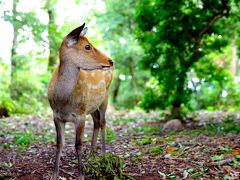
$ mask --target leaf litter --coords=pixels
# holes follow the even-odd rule
[[[99,177],[109,179],[115,178],[122,179],[206,179],[239,179],[240,173],[240,153],[239,114],[219,112],[215,113],[203,112],[197,114],[189,115],[186,120],[187,124],[182,132],[175,132],[165,133],[161,130],[165,122],[163,112],[153,112],[147,113],[139,111],[124,111],[118,112],[108,113],[108,136],[107,149],[108,159],[101,156],[100,142],[98,142],[97,153],[93,156],[90,155],[90,142],[92,131],[92,121],[88,120],[86,124],[83,148],[83,156],[85,164],[86,179],[99,179]],[[0,120],[0,179],[50,179],[52,173],[55,154],[55,129],[50,115],[43,116],[31,116],[11,117]],[[76,179],[77,175],[77,162],[75,157],[74,144],[74,127],[70,124],[66,126],[66,141],[61,159],[60,172],[60,179]],[[108,164],[102,168],[101,164]],[[236,124],[232,126],[233,120]]]

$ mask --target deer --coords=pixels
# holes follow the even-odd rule
[[[78,161],[78,180],[84,180],[83,164],[82,159],[82,147],[83,141],[82,141],[86,117],[86,115],[91,114],[93,121],[93,129],[91,145],[91,151],[95,151],[98,137],[99,129],[101,129],[101,136],[102,152],[104,156],[106,152],[105,132],[106,126],[105,112],[106,113],[108,103],[109,89],[112,79],[113,65],[113,61],[107,56],[93,46],[85,36],[88,29],[84,24],[71,31],[63,40],[59,50],[59,55],[60,61],[53,73],[48,86],[48,100],[53,112],[53,119],[56,131],[56,152],[53,175],[51,179],[55,180],[59,178],[59,165],[64,143],[64,131],[65,123],[69,122],[74,123],[75,131],[75,145],[76,157]]]

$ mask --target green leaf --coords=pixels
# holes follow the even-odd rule
[[[217,161],[225,159],[224,158],[224,156],[222,155],[217,155],[209,157],[214,161]]]

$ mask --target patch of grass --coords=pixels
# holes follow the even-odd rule
[[[175,131],[171,131],[167,133],[169,136],[173,136],[178,134],[179,133]]]
[[[235,156],[235,158],[232,163],[229,163],[235,168],[236,168],[240,167],[240,155],[236,155],[238,156]]]
[[[164,147],[162,146],[156,146],[158,147],[153,147],[151,151],[151,154],[154,155],[163,155],[164,151]]]
[[[136,119],[134,118],[122,118],[118,119],[113,119],[112,122],[115,123],[119,124],[123,124],[131,122],[136,122]]]
[[[199,179],[202,175],[208,171],[208,168],[198,169],[200,168],[190,168],[186,170],[187,174],[189,174],[192,179]]]
[[[1,164],[0,163],[0,168],[4,169],[8,169],[12,168],[14,164],[13,164],[10,162],[5,162]]]
[[[108,127],[106,130],[106,141],[109,142],[115,141],[117,138],[116,134],[114,133],[115,132],[110,129]]]
[[[220,154],[232,154],[233,152],[233,150],[228,148],[227,146],[220,146],[218,147],[221,151],[220,150]]]
[[[146,123],[145,125],[134,128],[133,127],[133,131],[138,133],[142,133],[146,135],[159,135],[162,131],[162,129],[160,128],[148,126]]]
[[[3,131],[4,136],[9,137],[10,141],[4,143],[3,146],[4,147],[16,146],[21,149],[26,147],[30,145],[29,144],[33,141],[37,139],[37,138],[33,132],[31,131],[21,132],[17,132],[14,134],[10,132],[6,132],[8,131],[4,132]]]
[[[166,143],[168,142],[172,142],[176,139],[173,137],[161,137],[159,141],[166,142]]]
[[[135,144],[140,145],[145,145],[153,143],[152,142],[151,138],[145,137],[143,137],[140,139],[133,138],[132,140]]]
[[[240,123],[233,120],[230,120],[229,119],[225,120],[223,123],[213,124],[209,124],[203,129],[208,133],[212,134],[225,133],[232,133],[239,134],[240,132]]]
[[[224,120],[224,122],[222,123],[210,123],[208,124],[204,127],[199,128],[194,130],[188,131],[182,131],[177,133],[176,135],[190,135],[193,137],[197,137],[203,134],[212,135],[226,133],[240,134],[240,122],[234,121],[236,120],[231,117],[232,116],[228,117],[228,115]],[[171,136],[169,135],[175,135],[175,133],[170,133],[167,135]]]
[[[211,160],[215,161],[219,161],[224,159],[224,156],[222,155],[217,155],[209,157],[211,158]]]
[[[97,179],[101,180],[106,179],[133,179],[132,177],[128,176],[123,173],[124,162],[119,156],[108,153],[104,156],[98,156],[94,153],[91,153],[84,165],[84,171],[86,175],[91,177],[91,179]]]
[[[0,136],[7,140],[1,145],[6,148],[11,147],[15,147],[20,151],[26,149],[31,143],[36,142],[47,142],[45,141],[51,142],[55,142],[54,137],[55,136],[53,136],[47,132],[43,133],[42,131],[41,134],[36,135],[33,129],[29,129],[28,131],[9,131],[9,130],[0,132]]]
[[[33,132],[27,131],[26,132],[22,132],[16,133],[13,143],[13,144],[26,146],[30,144],[32,140],[33,141],[35,138],[36,140],[35,134]]]
[[[235,158],[238,160],[240,160],[240,155],[236,155]]]
[[[198,129],[183,131],[177,133],[177,135],[178,135],[187,136],[185,135],[189,136],[190,135],[192,137],[197,137],[203,134],[204,130],[202,128],[198,128]]]

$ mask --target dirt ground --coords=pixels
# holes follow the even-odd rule
[[[109,114],[108,133],[107,151],[120,156],[124,161],[124,173],[138,180],[147,179],[147,180],[164,179],[240,179],[240,134],[235,132],[223,132],[221,130],[201,128],[208,122],[211,121],[219,122],[223,118],[224,114],[208,114],[195,116],[191,123],[187,125],[183,131],[175,133],[173,132],[167,134],[162,132],[161,129],[164,123],[159,113],[155,112],[148,114],[141,112],[118,112],[120,113]],[[13,117],[1,119],[0,128],[0,179],[10,179],[35,180],[50,179],[53,169],[53,160],[55,156],[55,141],[54,143],[55,130],[50,116],[43,117],[35,116],[26,116],[24,117]],[[66,141],[60,167],[60,179],[76,179],[77,175],[77,166],[74,148],[74,134],[73,127],[71,124],[66,127]],[[83,150],[83,158],[86,159],[90,151],[90,141],[92,130],[92,126],[91,119],[86,123]],[[16,135],[28,131],[35,134],[34,138],[30,138],[30,142],[26,145],[19,140]],[[100,143],[99,144],[98,150],[100,154]],[[238,122],[238,116],[235,117]],[[85,179],[91,179],[89,176]]]

